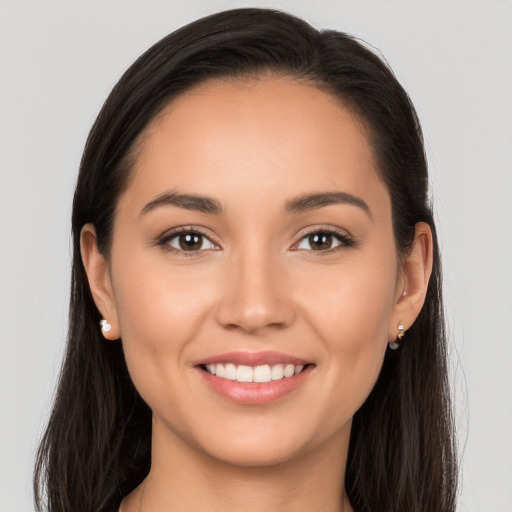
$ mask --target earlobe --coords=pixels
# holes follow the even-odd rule
[[[420,312],[424,304],[433,265],[433,239],[432,232],[429,225],[423,222],[416,223],[414,241],[410,250],[403,260],[401,270],[403,287],[399,292],[400,294],[396,302],[389,329],[388,340],[394,340],[397,335],[397,324],[403,324],[406,331],[413,324]]]
[[[118,319],[108,263],[105,257],[98,251],[96,232],[93,224],[85,224],[81,231],[80,244],[82,261],[86,272],[92,296],[99,311],[105,321],[98,326],[105,338],[111,340],[118,339],[120,335]],[[107,323],[111,328],[105,329]]]

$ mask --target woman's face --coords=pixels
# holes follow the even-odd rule
[[[153,412],[154,444],[183,446],[214,458],[242,465],[267,465],[291,459],[327,443],[347,443],[352,417],[369,394],[379,374],[388,340],[396,338],[397,304],[405,288],[393,237],[390,196],[378,173],[363,126],[354,115],[330,95],[304,83],[283,78],[268,78],[240,83],[211,80],[174,100],[146,131],[130,184],[120,199],[115,216],[109,275],[115,312],[109,320],[120,333],[129,371],[136,387]]]

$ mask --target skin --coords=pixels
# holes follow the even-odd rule
[[[379,175],[363,125],[340,101],[308,84],[285,78],[269,77],[243,82],[210,81],[175,99],[146,130],[130,184],[120,198],[115,215],[111,253],[107,259],[97,251],[94,227],[86,224],[82,232],[82,256],[96,304],[113,329],[104,336],[122,341],[130,374],[137,389],[153,411],[153,449],[151,470],[146,480],[123,501],[121,511],[261,511],[352,511],[343,486],[352,417],[368,396],[378,376],[389,340],[396,340],[398,322],[410,327],[423,304],[432,264],[432,236],[427,224],[417,224],[414,248],[404,259],[397,255],[392,228],[390,195]],[[208,387],[196,365],[202,358],[239,350],[254,352],[272,350],[294,355],[312,363],[312,369],[297,390],[266,405],[247,405],[231,402]],[[164,204],[141,214],[146,205],[166,191],[212,197],[222,205],[222,214],[212,214]],[[369,208],[341,202],[303,211],[285,211],[290,201],[302,195],[336,191],[359,197]],[[169,244],[179,248],[179,237],[161,243],[161,235],[177,227],[187,227],[204,234],[202,250],[173,252]],[[333,228],[353,242],[348,244],[334,237],[333,249],[312,250],[307,234]]]

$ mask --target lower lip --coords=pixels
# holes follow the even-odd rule
[[[310,374],[312,369],[312,364],[303,369],[300,373],[291,377],[285,378],[279,380],[262,383],[254,383],[256,382],[245,383],[218,377],[200,368],[198,370],[206,382],[216,393],[233,402],[244,405],[264,405],[275,401],[286,396],[298,388]]]

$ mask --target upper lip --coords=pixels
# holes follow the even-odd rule
[[[255,366],[284,364],[303,365],[310,363],[310,362],[295,356],[283,353],[271,351],[259,352],[237,351],[233,352],[218,354],[201,360],[195,365],[198,366],[212,364],[222,364],[231,363],[237,365]]]

